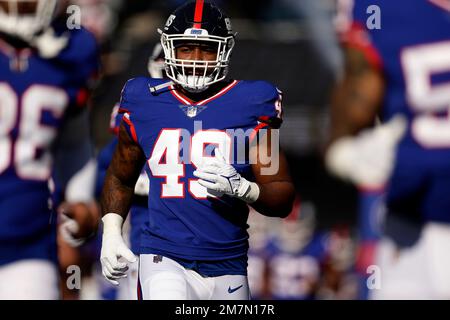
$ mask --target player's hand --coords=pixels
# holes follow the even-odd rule
[[[102,267],[102,272],[107,281],[114,285],[119,285],[118,279],[127,277],[126,273],[128,270],[128,263],[132,263],[136,261],[136,258],[134,254],[126,245],[122,237],[122,229],[123,219],[120,215],[113,213],[109,213],[102,218],[103,224],[103,232],[101,254],[100,260]]]
[[[98,208],[95,204],[73,203],[75,204],[63,203],[58,209],[60,218],[59,231],[64,241],[73,247],[77,247],[81,245],[91,236],[96,232],[99,220],[99,213]]]
[[[359,186],[371,188],[380,188],[384,187],[392,172],[395,160],[395,152],[398,143],[403,136],[407,127],[406,119],[402,116],[396,116],[386,123],[378,126],[372,129],[365,130],[355,137],[343,137],[331,145],[325,159],[327,167],[330,171],[342,179],[349,180],[353,183]]]
[[[57,36],[54,29],[50,27],[40,34],[36,36],[31,40],[31,44],[36,48],[42,58],[49,59],[54,58],[59,55],[64,48],[66,48],[69,42],[69,38],[65,35]]]
[[[248,181],[239,174],[234,167],[227,163],[224,157],[221,153],[218,148],[216,148],[214,158],[205,162],[194,171],[193,175],[199,178],[198,183],[207,189],[212,194],[220,196],[225,194],[231,196],[239,198],[249,203],[255,202],[259,195],[259,188],[257,184]]]

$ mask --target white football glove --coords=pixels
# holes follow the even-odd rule
[[[84,243],[86,239],[84,238],[77,238],[73,235],[76,234],[79,230],[79,225],[76,220],[71,218],[62,212],[60,215],[61,221],[60,225],[59,226],[59,230],[60,234],[64,241],[72,247],[75,248],[80,246]]]
[[[200,185],[206,188],[208,192],[214,195],[221,196],[225,194],[231,196],[236,197],[248,203],[254,203],[258,198],[260,192],[259,187],[256,183],[248,181],[239,174],[234,167],[227,163],[224,157],[217,147],[215,150],[215,157],[210,160],[206,161],[193,172],[194,176],[196,176]]]
[[[368,129],[353,137],[343,137],[332,144],[327,152],[325,161],[327,167],[330,172],[343,179],[348,180],[359,186],[369,188],[383,188],[390,176],[394,165],[396,148],[398,143],[403,136],[407,127],[407,120],[402,116],[396,116],[386,123],[378,126],[372,129]]]
[[[46,29],[43,33],[38,36],[34,37],[31,41],[32,45],[37,49],[41,57],[48,59],[54,58],[60,54],[67,46],[69,42],[69,38],[67,35],[57,36],[55,33],[54,29],[50,27]]]
[[[128,269],[128,263],[132,263],[136,261],[136,258],[132,251],[126,245],[122,237],[122,229],[123,219],[119,214],[113,213],[108,213],[102,218],[103,224],[103,232],[101,254],[100,260],[102,267],[102,272],[107,281],[114,285],[119,285],[118,279],[127,277],[126,273]],[[125,261],[119,261],[122,257]]]

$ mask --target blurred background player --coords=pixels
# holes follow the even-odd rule
[[[252,300],[269,299],[268,284],[268,270],[267,265],[268,255],[267,250],[268,244],[274,230],[275,219],[263,216],[250,207],[248,222],[249,227],[248,231],[249,235],[248,266],[248,279]]]
[[[302,205],[299,198],[297,198],[292,211],[288,217],[280,223],[274,236],[269,243],[267,248],[268,254],[269,294],[271,299],[284,300],[310,300],[315,298],[315,294],[321,277],[321,267],[325,254],[325,236],[316,233],[315,226],[315,217],[314,208],[306,204]]]
[[[137,78],[129,81],[122,92],[121,109],[125,113],[119,133],[119,143],[107,173],[102,194],[102,204],[104,215],[103,243],[101,259],[105,276],[115,284],[128,268],[122,258],[130,262],[135,259],[122,240],[121,230],[123,218],[127,215],[134,186],[145,161],[149,159],[148,175],[150,179],[149,212],[141,238],[139,275],[143,299],[245,299],[249,297],[247,278],[247,240],[246,223],[249,203],[264,214],[284,217],[290,212],[294,191],[283,155],[279,157],[279,170],[273,174],[261,174],[261,164],[246,163],[234,167],[223,157],[230,154],[231,142],[225,132],[211,129],[241,128],[246,129],[277,128],[281,123],[281,104],[279,91],[269,83],[228,80],[226,76],[230,56],[234,43],[230,20],[214,5],[207,1],[188,1],[168,18],[161,39],[165,54],[166,74],[174,83],[164,80]],[[180,137],[172,136],[183,128],[193,135],[192,150],[188,155],[196,165],[185,159],[179,164]],[[202,120],[203,131],[194,131],[194,120]],[[246,103],[241,100],[250,93],[255,97]],[[247,145],[253,148],[257,140],[249,140]],[[258,142],[260,151],[268,147]],[[205,156],[204,144],[216,147],[208,147]],[[183,177],[190,178],[182,183],[178,182]],[[165,130],[176,126],[179,130]],[[250,182],[244,176],[257,182]]]
[[[136,257],[136,262],[129,265],[129,269],[127,273],[127,278],[120,280],[120,284],[118,288],[117,299],[122,300],[137,300],[138,266],[140,239],[141,229],[145,222],[148,209],[149,180],[144,170],[139,177],[135,187],[132,207],[127,219],[124,223],[123,234],[124,239]],[[111,115],[111,131],[115,136],[107,146],[100,151],[98,158],[97,194],[100,195],[107,169],[110,164],[114,151],[117,147],[118,141],[117,137],[122,119],[123,115],[119,112],[119,104],[115,106]],[[163,78],[164,74],[164,54],[161,44],[157,43],[155,46],[148,62],[148,70],[151,78]]]
[[[90,206],[93,196],[95,163],[92,159],[92,148],[89,137],[88,112],[86,106],[90,81],[98,68],[96,40],[83,29],[67,30],[65,18],[56,19],[57,0],[1,0],[0,6],[0,212],[0,299],[56,299],[60,297],[57,263],[56,228],[57,218],[49,206],[50,191],[48,185],[51,175],[62,191],[61,210],[65,216],[65,222],[61,224],[61,234],[65,241],[73,245],[78,244],[95,230],[98,218]]]
[[[336,174],[355,183],[363,188],[386,194],[387,213],[383,224],[382,239],[377,248],[375,263],[380,268],[378,284],[369,294],[373,299],[450,299],[450,277],[448,271],[450,264],[448,249],[450,242],[450,200],[447,194],[450,187],[450,162],[448,110],[450,103],[450,94],[448,80],[450,65],[450,7],[448,1],[420,0],[409,1],[407,5],[389,1],[371,1],[359,0],[347,6],[350,17],[347,21],[343,38],[346,62],[345,74],[335,94],[332,112],[331,145],[328,150],[327,159],[328,168]],[[369,131],[360,132],[374,125],[377,115],[383,124]],[[361,132],[355,139],[351,137]]]
[[[248,269],[249,283],[253,299],[295,300],[340,299],[354,299],[358,295],[357,279],[354,274],[354,244],[349,229],[338,225],[328,231],[317,231],[316,226],[316,216],[315,207],[310,203],[301,203],[298,196],[292,211],[286,219],[280,221],[276,219],[262,216],[253,210],[250,211],[249,224],[249,258]]]

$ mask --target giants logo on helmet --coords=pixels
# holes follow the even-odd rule
[[[170,27],[171,26],[176,17],[176,16],[172,14],[173,15],[170,15],[166,22],[165,27],[164,29],[167,30],[169,26]]]

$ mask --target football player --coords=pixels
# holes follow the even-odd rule
[[[281,123],[281,94],[273,85],[263,81],[239,81],[226,79],[229,62],[235,39],[230,20],[220,9],[209,1],[198,0],[188,2],[172,13],[160,35],[165,56],[166,74],[172,81],[162,79],[138,78],[128,81],[123,90],[120,107],[124,115],[119,132],[119,142],[106,176],[102,196],[103,243],[101,257],[104,275],[113,283],[125,275],[128,263],[135,260],[134,254],[126,247],[121,234],[122,223],[129,210],[135,185],[144,164],[148,164],[147,173],[150,179],[149,208],[141,236],[139,264],[139,297],[145,299],[248,299],[247,264],[248,236],[247,231],[248,203],[263,214],[284,217],[290,213],[295,193],[285,159],[277,144],[277,129]],[[272,156],[262,163],[262,154]]]
[[[124,228],[123,237],[129,240],[130,248],[138,261],[138,256],[140,241],[140,234],[141,228],[144,224],[148,209],[148,204],[149,181],[147,175],[143,169],[135,186],[134,196],[129,216],[125,224],[128,222],[128,228]],[[100,194],[108,167],[118,143],[117,137],[122,119],[123,115],[119,112],[119,105],[116,105],[113,109],[111,116],[110,127],[111,132],[116,136],[108,145],[103,148],[98,157],[98,169],[97,186],[98,194]],[[129,269],[127,273],[127,278],[122,280],[118,289],[117,297],[121,300],[137,300],[137,281],[138,263],[137,261],[129,265]],[[148,72],[152,78],[163,78],[164,74],[164,55],[161,44],[159,42],[154,48],[148,63]]]
[[[273,225],[273,219],[262,215],[257,212],[251,207],[249,209],[249,214],[248,223],[249,227],[248,231],[249,235],[248,266],[248,281],[252,299],[256,300],[267,299],[268,297],[268,285],[267,258],[268,258],[267,251],[267,246],[271,236],[271,232],[275,232]]]
[[[321,275],[321,265],[325,257],[325,236],[316,232],[315,225],[315,214],[314,209],[311,204],[300,202],[300,198],[297,198],[294,204],[294,207],[290,215],[284,220],[280,224],[278,232],[273,236],[267,248],[268,256],[269,291],[271,299],[284,300],[307,300],[314,299],[317,288]]]
[[[48,183],[50,176],[54,177],[56,185],[61,186],[63,194],[65,222],[61,224],[62,237],[73,245],[78,245],[93,232],[98,221],[93,211],[88,209],[93,196],[95,163],[92,159],[86,104],[89,84],[98,67],[97,51],[95,39],[83,29],[68,30],[63,18],[54,20],[57,4],[57,0],[0,0],[0,283],[0,299],[56,299],[60,297],[56,251],[56,217],[51,215]]]
[[[426,0],[413,0],[405,4],[386,0],[372,1],[358,0],[350,8],[352,18],[344,35],[346,64],[344,78],[335,94],[332,112],[332,141],[327,154],[327,165],[334,173],[356,183],[366,189],[386,194],[387,213],[383,229],[383,238],[376,250],[376,262],[380,271],[373,274],[371,297],[384,299],[415,299],[450,298],[450,286],[448,246],[450,242],[450,199],[447,195],[450,184],[450,143],[448,113],[450,102],[448,71],[450,67],[450,7],[448,1]],[[374,123],[378,114],[383,123],[368,131],[360,132]],[[357,137],[351,137],[361,132]]]

